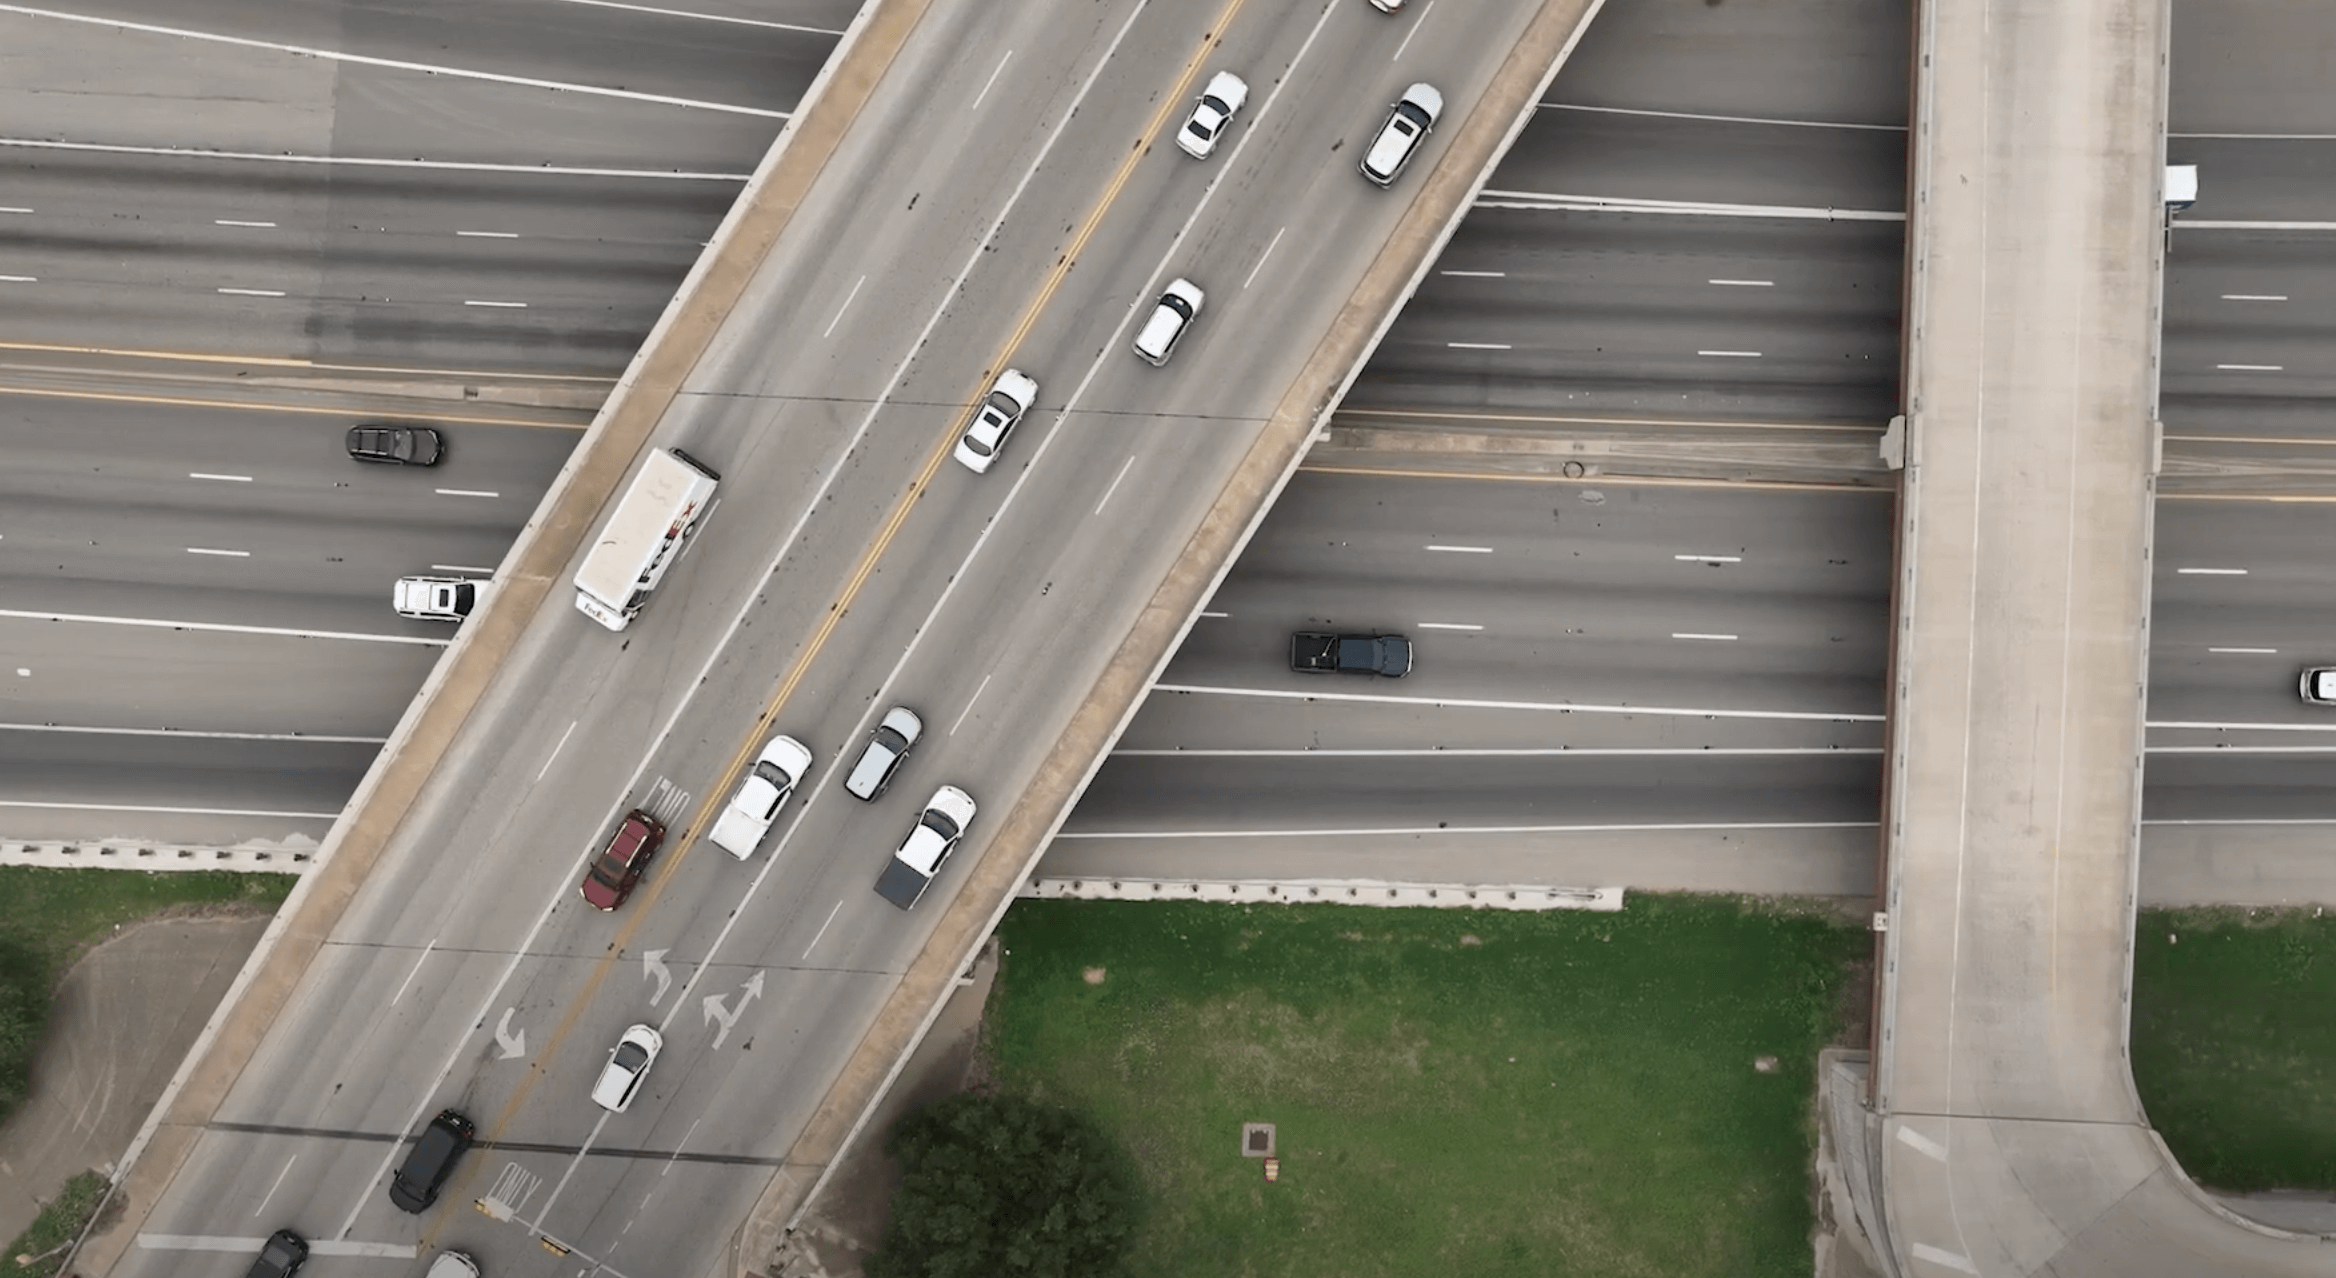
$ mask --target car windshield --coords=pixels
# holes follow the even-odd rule
[[[297,1252],[286,1240],[271,1237],[263,1251],[264,1258],[280,1266],[287,1265],[297,1257]]]
[[[986,412],[996,415],[1000,419],[1010,419],[1020,411],[1020,406],[1013,399],[1002,392],[993,391],[988,398]]]
[[[647,1060],[647,1051],[637,1043],[627,1041],[618,1046],[612,1062],[614,1066],[629,1073],[638,1072]]]
[[[785,774],[773,763],[767,760],[761,760],[756,763],[753,770],[753,775],[775,788],[783,787],[787,782]]]
[[[626,864],[617,851],[613,850],[596,860],[590,875],[594,880],[611,889],[622,888]]]
[[[1204,95],[1201,99],[1202,106],[1221,116],[1230,115],[1232,108],[1221,99],[1213,95]]]

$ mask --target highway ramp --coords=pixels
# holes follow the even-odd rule
[[[1884,919],[1871,1091],[1885,1250],[1899,1275],[2169,1276],[2336,1273],[2336,1249],[2243,1222],[2207,1202],[2158,1141],[2136,1096],[2127,1059],[2157,426],[2156,380],[2168,8],[2163,0],[1927,0],[1919,12],[1908,328],[1908,428],[1884,808]]]

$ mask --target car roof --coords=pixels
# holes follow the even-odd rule
[[[812,761],[812,753],[804,744],[790,736],[782,735],[773,738],[767,743],[758,757],[760,761],[769,762],[779,765],[792,776],[799,777]]]

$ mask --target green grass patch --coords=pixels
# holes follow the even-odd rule
[[[72,961],[88,946],[112,934],[116,927],[164,912],[241,905],[272,912],[282,903],[296,881],[290,876],[220,872],[155,872],[8,867],[0,867],[0,1122],[21,1102],[29,1079],[30,1058],[44,1026],[56,985]]]
[[[93,1171],[76,1175],[0,1258],[0,1278],[53,1278],[65,1258],[65,1248],[91,1220],[105,1194],[107,1182],[101,1174]]]
[[[1146,1202],[1129,1272],[1139,1277],[1444,1275],[1744,1278],[1808,1273],[1815,1055],[1839,1029],[1843,991],[1869,938],[1827,917],[1714,898],[1636,896],[1622,914],[1023,901],[1001,927],[1005,957],[985,1034],[998,1086],[1087,1112],[1135,1158]],[[1238,1144],[1243,1121],[1275,1122],[1282,1179],[1270,1187]]]
[[[2189,1175],[2205,1184],[2234,1193],[2273,1189],[2336,1191],[2336,981],[2336,918],[2316,918],[2311,911],[2223,909],[2143,910],[2137,924],[2131,1050],[2136,1087],[2152,1123]]]

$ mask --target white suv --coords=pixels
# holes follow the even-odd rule
[[[1439,117],[1443,101],[1439,91],[1426,83],[1414,83],[1395,104],[1358,165],[1362,175],[1381,187],[1390,186],[1410,160]]]
[[[1189,280],[1179,277],[1169,284],[1138,331],[1133,343],[1135,353],[1153,366],[1164,365],[1181,337],[1203,307],[1204,293]]]

